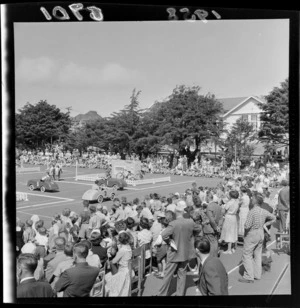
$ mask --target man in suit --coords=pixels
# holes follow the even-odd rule
[[[201,226],[197,224],[191,219],[187,219],[183,217],[184,210],[187,206],[185,201],[178,201],[176,208],[176,220],[170,222],[167,228],[161,234],[164,241],[168,242],[172,239],[176,245],[170,245],[167,255],[167,264],[165,270],[165,275],[163,279],[163,283],[158,293],[158,296],[167,296],[169,287],[175,271],[177,271],[177,285],[176,296],[184,296],[185,290],[187,267],[189,260],[195,258],[194,241],[194,233],[201,231]]]
[[[199,279],[197,282],[198,288],[202,295],[206,295],[210,296],[215,295],[228,295],[228,275],[224,266],[219,258],[215,257],[210,254],[210,244],[209,240],[203,238],[195,241],[195,247],[197,256],[200,258],[202,267],[201,265],[199,272]]]
[[[79,244],[74,245],[73,252],[73,256],[75,263],[75,267],[70,268],[65,270],[55,285],[55,291],[59,292],[63,291],[64,293],[63,297],[89,297],[89,294],[94,284],[99,273],[99,269],[93,266],[89,266],[86,260],[89,251],[88,246],[82,243],[77,243]]]
[[[17,288],[17,298],[47,298],[55,296],[49,283],[45,281],[37,281],[34,277],[34,273],[38,265],[38,261],[36,257],[32,254],[28,253],[23,253],[18,256],[17,262],[17,277],[19,281]]]
[[[203,232],[204,238],[206,238],[210,243],[210,252],[211,256],[216,257],[218,256],[218,235],[219,235],[223,220],[222,213],[222,209],[220,205],[213,201],[213,194],[210,192],[207,196],[209,204],[207,205],[206,214],[209,220],[209,224],[204,224],[203,227]]]
[[[277,209],[279,217],[279,231],[280,233],[284,232],[287,233],[286,226],[286,220],[287,216],[290,206],[290,190],[288,184],[289,183],[285,180],[282,180],[281,184],[283,187],[280,191],[278,196],[278,200]]]

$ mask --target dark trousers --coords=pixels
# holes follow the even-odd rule
[[[287,231],[286,230],[286,220],[288,212],[283,210],[279,210],[279,232]]]
[[[204,238],[208,240],[210,243],[210,255],[213,257],[218,257],[218,240],[217,235],[210,233],[204,233]]]
[[[184,296],[185,294],[186,277],[187,271],[187,267],[188,261],[183,261],[185,262],[168,262],[166,265],[165,271],[165,275],[163,279],[163,283],[158,293],[158,296],[168,296],[168,292],[171,281],[176,270],[177,270],[177,281],[176,296]]]

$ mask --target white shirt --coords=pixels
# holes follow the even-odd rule
[[[169,204],[166,208],[167,211],[170,211],[175,212],[176,206],[176,205],[172,203],[173,204]]]
[[[201,257],[201,261],[202,267],[205,261],[209,256],[209,254],[207,254],[207,255],[202,258]]]
[[[35,277],[33,276],[29,277],[28,277],[21,279],[20,283],[22,283],[24,281],[32,279],[35,279]]]

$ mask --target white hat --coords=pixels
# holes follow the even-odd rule
[[[29,242],[25,244],[24,245],[21,249],[22,254],[23,253],[27,253],[34,254],[36,251],[36,245],[33,243]]]
[[[184,210],[187,206],[186,202],[182,200],[178,202],[175,210],[179,212],[184,212]]]
[[[157,212],[156,216],[159,218],[163,218],[166,217],[164,212]]]
[[[173,194],[179,197],[180,196],[179,192],[175,192],[177,193]]]

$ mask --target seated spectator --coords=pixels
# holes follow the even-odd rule
[[[106,296],[112,297],[123,296],[128,296],[130,286],[129,267],[129,263],[131,259],[132,255],[132,251],[129,243],[130,239],[129,234],[125,232],[123,232],[119,235],[118,240],[119,248],[117,254],[111,262],[114,266],[115,264],[118,268],[117,273],[113,274],[110,272],[105,275],[105,286]]]
[[[73,255],[75,266],[65,270],[57,281],[55,285],[55,291],[59,292],[63,291],[63,297],[89,297],[90,292],[97,278],[99,273],[99,269],[90,265],[85,261],[89,251],[86,245],[81,243],[77,243],[73,248]]]
[[[166,211],[171,211],[175,213],[176,204],[173,203],[173,199],[169,197],[168,199],[167,197],[167,203],[168,203],[166,207]]]
[[[133,249],[137,248],[137,231],[134,230],[135,225],[135,221],[132,217],[128,217],[126,220],[127,232],[128,233],[132,236],[133,240]]]
[[[42,254],[42,258],[46,256],[47,255],[48,247],[49,249],[48,242],[49,238],[48,240],[47,232],[46,228],[42,227],[40,227],[39,229],[38,227],[38,232],[36,233],[35,240],[35,244],[38,246],[42,247],[44,252]]]
[[[89,221],[89,225],[88,230],[89,230],[88,234],[90,235],[90,233],[94,230],[100,229],[101,225],[101,219],[96,213],[96,207],[93,205],[92,204],[89,208],[90,214],[91,215]]]
[[[107,250],[108,250],[107,243],[104,239],[103,234],[100,235],[100,233],[94,232],[92,232],[89,239],[92,245],[92,247],[91,249],[94,255],[98,255],[100,259],[101,264],[102,268],[103,266],[108,259]]]
[[[32,220],[29,219],[25,221],[25,228],[23,233],[23,237],[24,243],[33,242],[34,242],[34,240],[36,233],[33,229],[32,227],[33,223]]]
[[[23,235],[25,227],[25,225],[17,216],[16,231],[16,248],[17,254],[20,254],[21,249],[24,245]]]
[[[17,279],[18,283],[17,288],[17,298],[47,298],[55,296],[49,283],[45,281],[37,281],[34,277],[34,273],[38,265],[38,261],[36,257],[32,254],[28,253],[23,253],[18,256],[17,262]]]
[[[145,244],[151,243],[153,238],[152,232],[150,230],[150,224],[148,219],[144,217],[142,217],[140,223],[139,228],[140,226],[140,230],[138,233],[137,237],[138,243],[138,247],[142,246]],[[147,250],[145,254],[145,259],[149,261],[152,256],[150,254],[150,250]]]
[[[153,214],[151,212],[150,208],[150,204],[147,206],[146,202],[142,202],[141,204],[143,208],[142,213],[141,211],[141,216],[149,220],[149,221],[153,221],[154,219]]]
[[[100,261],[100,257],[96,254],[93,253],[92,248],[92,243],[88,240],[84,240],[79,243],[81,243],[86,244],[89,250],[88,256],[86,258],[86,262],[91,266],[97,267],[100,271],[100,269],[102,266]],[[100,230],[99,233],[97,234],[100,234]]]
[[[47,264],[45,264],[46,267],[45,272],[45,276],[48,282],[49,281],[51,283],[54,277],[53,278],[53,273],[60,262],[64,261],[68,258],[67,257],[64,253],[65,243],[66,245],[66,241],[65,239],[61,237],[57,237],[55,240],[55,246],[56,250],[55,255]]]

